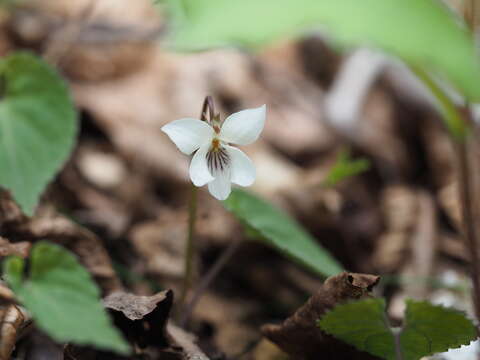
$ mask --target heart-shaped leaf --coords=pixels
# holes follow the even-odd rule
[[[101,349],[110,350],[125,354],[129,352],[129,347],[122,338],[118,330],[114,328],[100,300],[100,292],[88,273],[78,262],[72,254],[60,246],[44,242],[39,242],[31,250],[29,274],[25,273],[25,260],[18,257],[9,257],[4,263],[4,274],[7,281],[18,298],[32,314],[37,326],[42,329],[54,339],[61,342],[72,342],[82,345],[93,345]]]
[[[26,53],[17,53],[0,59],[0,184],[11,191],[15,199],[20,205],[25,213],[31,215],[38,201],[39,196],[69,156],[73,146],[77,130],[76,114],[66,86],[60,76],[49,66],[37,57]]]
[[[474,325],[462,312],[452,309],[422,301],[407,300],[407,306],[403,328],[390,328],[385,311],[385,299],[375,298],[339,305],[322,317],[318,322],[322,330],[349,344],[374,355],[389,360],[394,360],[400,358],[404,360],[417,360],[425,356],[466,345],[476,338],[476,331]],[[396,356],[401,353],[401,357]]]

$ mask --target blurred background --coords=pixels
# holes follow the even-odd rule
[[[53,207],[89,231],[88,240],[76,238],[80,256],[100,283],[105,294],[121,287],[145,296],[165,288],[179,289],[182,277],[189,188],[188,160],[160,130],[163,125],[180,117],[198,117],[205,95],[212,95],[223,118],[236,111],[267,104],[267,123],[260,140],[245,149],[256,165],[258,176],[250,190],[289,212],[349,271],[382,275],[382,281],[375,291],[389,300],[389,314],[400,320],[405,297],[421,298],[470,311],[467,252],[460,235],[460,206],[457,193],[456,164],[452,145],[427,92],[400,62],[373,50],[359,49],[341,54],[317,31],[294,39],[284,38],[252,53],[232,47],[192,53],[174,52],[161,40],[170,27],[164,7],[149,0],[24,1],[1,11],[0,55],[21,49],[34,51],[56,66],[67,80],[80,115],[80,132],[75,152],[44,198],[39,217],[49,217]],[[269,359],[257,345],[260,325],[285,319],[318,289],[323,280],[258,242],[244,242],[196,307],[191,326],[206,353],[234,356],[245,353],[257,359]],[[230,243],[244,236],[241,225],[204,188],[200,189],[196,271],[199,278]],[[350,160],[368,164],[341,181],[326,185],[326,180],[341,156],[347,152]],[[452,9],[463,15],[465,2],[451,2]]]

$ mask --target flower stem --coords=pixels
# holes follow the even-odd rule
[[[468,155],[469,141],[456,144],[456,153],[458,158],[459,184],[459,195],[462,211],[462,216],[464,236],[466,240],[468,251],[470,254],[470,273],[473,289],[473,295],[472,293],[475,314],[478,322],[480,319],[480,263],[478,235],[473,210],[473,205],[474,194],[472,193],[471,174],[471,163]],[[480,332],[477,325],[477,332]]]
[[[192,182],[191,187],[191,191],[188,214],[188,230],[186,242],[184,274],[183,284],[180,299],[180,308],[183,308],[183,304],[185,303],[187,297],[193,281],[193,266],[195,254],[195,244],[194,242],[197,207],[198,189]],[[215,116],[215,109],[213,99],[211,96],[206,96],[203,103],[200,115],[200,120],[207,122]]]
[[[184,267],[184,276],[182,290],[180,300],[181,307],[184,304],[190,288],[192,284],[193,276],[193,267],[195,251],[194,236],[195,238],[195,229],[197,206],[197,195],[198,191],[197,187],[191,184],[191,191],[188,214],[188,232],[186,242],[185,260]]]
[[[403,360],[403,356],[400,338],[400,331],[397,329],[392,329],[393,337],[394,335],[395,349],[395,359],[398,360]]]

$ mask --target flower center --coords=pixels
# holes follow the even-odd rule
[[[207,164],[210,171],[212,175],[219,171],[223,171],[229,164],[230,160],[229,156],[225,148],[221,146],[221,142],[217,137],[212,140],[211,146],[206,156],[207,160]]]
[[[215,152],[219,151],[220,147],[220,140],[218,138],[214,138],[212,141],[212,143],[210,151],[215,151]]]

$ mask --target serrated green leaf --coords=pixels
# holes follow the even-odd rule
[[[15,199],[27,214],[31,215],[40,195],[69,156],[73,146],[77,129],[76,116],[73,105],[64,82],[54,70],[36,56],[25,53],[17,53],[0,59],[0,184],[11,191]]]
[[[243,222],[253,229],[252,234],[256,232],[261,235],[259,239],[272,246],[279,251],[300,263],[306,266],[313,271],[324,276],[330,276],[341,272],[342,268],[335,259],[310,236],[299,224],[286,214],[259,198],[249,193],[238,189],[234,189],[227,200],[223,202],[224,206]]]
[[[470,100],[480,100],[480,69],[473,40],[460,19],[456,18],[437,0],[339,0],[335,1],[319,0],[213,0],[207,1],[183,0],[183,5],[187,19],[181,22],[173,34],[172,43],[179,49],[197,49],[234,44],[256,46],[269,42],[283,36],[287,36],[322,25],[329,31],[340,44],[355,46],[366,45],[380,48],[399,56],[408,62],[435,71],[449,79]]]
[[[396,355],[397,351],[402,354],[402,360],[417,360],[423,357],[468,344],[477,337],[474,325],[462,312],[421,301],[407,300],[407,307],[405,317],[405,324],[402,329],[390,329],[385,312],[385,303],[384,299],[375,298],[339,305],[325,315],[318,321],[318,325],[326,332],[345,342],[374,355],[389,360],[397,359]],[[400,349],[396,349],[395,337],[393,332],[397,333]]]
[[[466,345],[476,338],[476,331],[474,326],[470,320],[462,312],[452,309],[422,301],[407,300],[407,307],[405,317],[405,325],[400,336],[400,340],[402,347],[405,360],[415,360],[425,356]]]
[[[378,297],[366,300],[354,302],[336,306],[333,310],[325,314],[318,322],[319,326],[326,332],[347,343],[354,346],[359,350],[368,352],[373,355],[387,359],[395,359],[395,340],[387,322],[385,312],[385,300]]]
[[[82,345],[92,345],[101,349],[110,350],[125,354],[129,353],[129,347],[122,338],[118,330],[114,328],[100,300],[100,292],[88,273],[71,253],[57,245],[44,242],[40,242],[33,246],[30,257],[30,267],[29,274],[24,274],[25,260],[17,257],[11,257],[6,260],[4,266],[4,275],[8,283],[18,298],[32,314],[37,326],[48,334],[54,339],[61,342],[71,342]]]
[[[349,150],[345,149],[340,151],[337,158],[336,162],[330,170],[324,182],[325,186],[333,186],[345,179],[359,174],[366,171],[370,168],[370,163],[368,159],[364,158],[355,159],[351,159]]]

